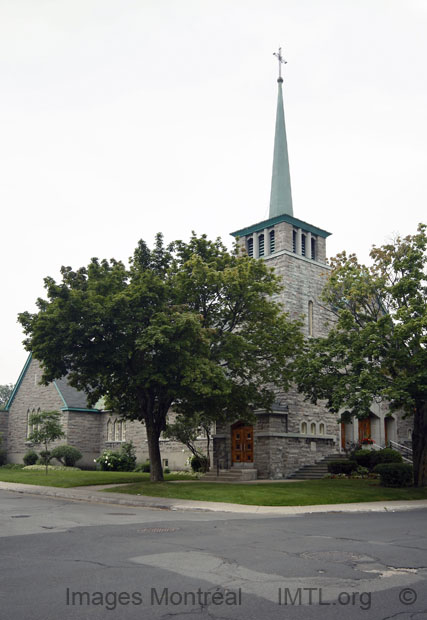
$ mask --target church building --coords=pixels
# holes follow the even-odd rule
[[[213,442],[213,476],[217,470],[227,470],[242,479],[282,479],[293,475],[303,467],[337,454],[364,439],[372,439],[377,446],[385,446],[391,440],[404,444],[410,442],[410,422],[395,413],[390,414],[385,404],[373,404],[370,419],[340,425],[337,417],[321,406],[309,403],[295,388],[286,393],[278,391],[271,411],[259,410],[255,412],[256,421],[239,420],[233,424],[217,425]],[[278,299],[292,319],[303,318],[305,338],[318,337],[327,334],[332,315],[321,301],[321,293],[330,270],[326,257],[326,241],[330,233],[319,226],[295,217],[293,208],[282,89],[283,79],[279,70],[278,92],[269,218],[231,233],[251,257],[266,261],[282,279],[285,288]],[[40,385],[41,370],[37,361],[30,354],[5,410],[0,412],[0,432],[9,463],[22,463],[23,456],[32,446],[27,439],[32,431],[29,421],[32,413],[44,410],[60,410],[66,439],[55,444],[66,443],[76,447],[83,453],[82,466],[94,466],[94,461],[104,449],[118,450],[123,442],[130,441],[135,445],[138,462],[148,459],[148,449],[145,428],[140,422],[122,421],[115,415],[100,408],[89,408],[84,394],[69,386],[64,378],[46,386]],[[189,449],[178,442],[160,439],[163,465],[173,469],[188,468]],[[199,449],[206,449],[206,438],[201,435],[197,441]],[[279,68],[283,60],[279,49]]]

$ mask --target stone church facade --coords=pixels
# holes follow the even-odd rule
[[[371,438],[378,447],[383,447],[391,440],[407,444],[411,439],[410,422],[397,414],[390,414],[386,405],[373,404],[370,419],[339,425],[338,417],[328,412],[327,408],[307,402],[295,388],[286,393],[278,392],[271,412],[255,411],[256,422],[252,423],[242,420],[218,428],[214,440],[214,461],[218,470],[242,469],[245,479],[255,478],[278,479],[289,477],[300,468],[346,450],[366,438]],[[249,256],[265,261],[280,276],[284,289],[277,300],[292,319],[303,319],[306,338],[326,336],[333,316],[321,300],[321,293],[330,270],[326,258],[326,239],[331,234],[318,226],[294,218],[282,90],[283,78],[279,75],[274,149],[269,218],[232,233]]]
[[[29,420],[31,414],[40,411],[60,411],[62,426],[66,437],[49,445],[53,447],[66,443],[79,449],[84,457],[78,462],[78,466],[95,468],[94,460],[105,450],[119,450],[123,442],[132,442],[136,450],[137,462],[145,462],[148,458],[148,446],[145,427],[140,421],[123,421],[115,414],[100,408],[88,408],[85,394],[68,385],[65,379],[57,380],[46,386],[40,384],[41,371],[38,361],[30,355],[20,375],[5,411],[0,411],[0,432],[3,438],[2,448],[7,450],[8,463],[22,463],[23,455],[31,449],[35,449],[38,453],[43,447],[33,445],[28,438],[32,430]],[[187,461],[191,454],[188,448],[179,442],[160,438],[161,453],[163,466],[175,470],[188,469]],[[206,452],[206,439],[202,436],[196,442],[197,447]]]
[[[373,404],[371,418],[342,425],[322,406],[309,403],[294,388],[285,393],[278,391],[271,412],[260,410],[255,412],[256,421],[239,420],[216,428],[213,444],[213,465],[215,469],[244,470],[245,478],[281,479],[291,475],[304,465],[315,463],[324,457],[339,453],[368,436],[380,447],[392,440],[405,444],[411,443],[411,423],[395,413],[391,417],[386,406]],[[321,300],[321,293],[330,269],[326,259],[326,241],[330,233],[317,226],[294,217],[292,199],[282,91],[283,80],[279,76],[275,137],[269,218],[232,233],[247,253],[258,260],[264,260],[282,279],[284,289],[278,300],[291,318],[303,318],[306,338],[326,335],[332,316]],[[104,449],[118,449],[124,441],[132,441],[136,449],[138,461],[143,462],[149,457],[145,428],[140,422],[122,421],[110,412],[88,408],[85,395],[70,387],[64,378],[45,387],[39,384],[41,373],[38,363],[30,354],[5,411],[0,411],[0,427],[9,462],[20,463],[29,448],[29,415],[38,410],[61,410],[66,439],[60,442],[75,446],[83,452],[82,465],[94,467],[94,461]],[[172,469],[188,468],[189,450],[178,442],[161,439],[162,464]],[[206,447],[206,439],[202,436],[196,441],[203,451]]]

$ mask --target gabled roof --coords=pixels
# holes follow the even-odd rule
[[[65,376],[52,382],[61,398],[64,405],[60,410],[65,411],[99,412],[101,409],[92,408],[88,408],[87,395],[83,392],[76,389],[68,384]],[[31,363],[32,359],[32,354],[31,352],[28,358],[9,399],[4,410],[8,411]]]

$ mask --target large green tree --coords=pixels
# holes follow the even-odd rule
[[[13,384],[2,384],[4,385],[0,385],[0,409],[3,409],[6,405],[13,390]]]
[[[37,299],[38,312],[19,314],[26,336],[25,345],[42,364],[45,384],[66,374],[71,385],[88,393],[89,404],[95,404],[100,397],[106,397],[106,404],[125,418],[145,423],[147,434],[152,480],[162,480],[163,476],[159,447],[159,435],[165,430],[167,413],[172,406],[184,416],[198,412],[206,416],[234,419],[250,415],[254,408],[271,406],[274,396],[272,384],[288,387],[289,375],[286,370],[301,340],[298,324],[288,321],[280,306],[270,298],[281,290],[278,280],[262,261],[257,261],[239,252],[237,245],[231,254],[219,240],[213,241],[193,235],[189,243],[176,242],[165,248],[160,234],[152,251],[140,240],[128,267],[119,261],[93,259],[88,266],[74,271],[69,267],[61,268],[62,281],[58,283],[51,278],[44,279],[48,299]]]
[[[392,410],[402,410],[413,417],[413,437],[414,485],[425,486],[427,482],[427,286],[426,278],[427,250],[426,225],[419,224],[417,233],[403,238],[397,237],[393,243],[371,249],[372,263],[370,267],[360,264],[355,255],[339,254],[332,262],[332,272],[324,291],[324,299],[335,315],[336,321],[327,337],[307,340],[303,356],[298,359],[297,381],[299,388],[314,402],[325,398],[331,412],[346,410],[346,416],[367,417],[373,400],[378,399],[389,403]]]

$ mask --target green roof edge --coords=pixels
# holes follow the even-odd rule
[[[32,359],[32,352],[31,352],[28,357],[24,366],[14,387],[12,392],[6,405],[4,409],[4,411],[9,411],[9,409],[20,386]]]
[[[329,232],[312,225],[287,214],[283,214],[260,222],[253,225],[234,232],[230,233],[233,237],[241,237],[260,230],[267,228],[284,221],[319,236],[325,238],[333,234]]]
[[[70,407],[66,406],[61,408],[61,411],[82,412],[90,412],[99,413],[103,411],[99,409],[82,408],[74,407]]]

